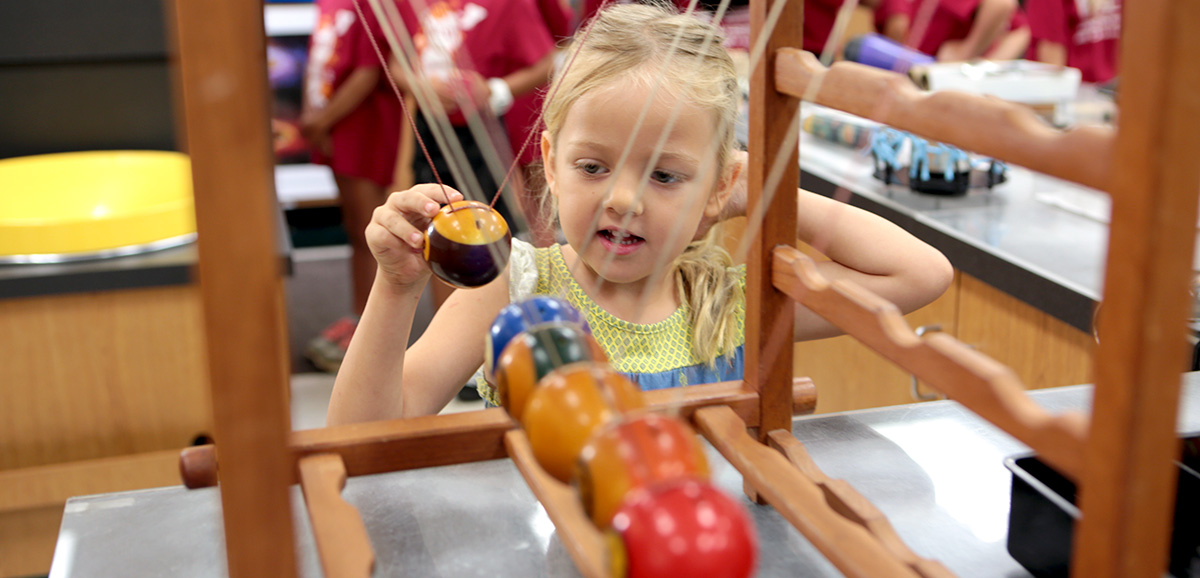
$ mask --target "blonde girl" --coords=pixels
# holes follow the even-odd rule
[[[745,267],[735,267],[719,243],[718,221],[744,212],[743,154],[733,152],[733,134],[739,96],[733,65],[714,26],[666,8],[622,4],[603,11],[568,50],[566,70],[555,78],[545,105],[542,153],[546,185],[545,204],[557,218],[566,244],[539,249],[515,239],[507,272],[483,288],[455,291],[414,345],[406,350],[416,305],[431,273],[421,255],[422,231],[445,197],[438,185],[422,185],[396,193],[375,214],[366,236],[380,267],[367,307],[336,381],[328,416],[329,424],[431,414],[441,410],[482,364],[486,330],[503,305],[536,293],[568,298],[583,313],[614,367],[648,389],[742,378]],[[953,273],[944,256],[886,220],[820,196],[798,190],[798,239],[812,241],[820,231],[826,256],[819,269],[828,279],[851,279],[909,311],[932,301],[947,288]],[[796,340],[834,336],[836,329],[808,310],[797,307]]]

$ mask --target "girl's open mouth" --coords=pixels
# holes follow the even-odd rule
[[[597,232],[597,236],[604,247],[609,251],[621,255],[626,255],[635,251],[646,242],[640,237],[626,232],[613,229],[604,229]]]

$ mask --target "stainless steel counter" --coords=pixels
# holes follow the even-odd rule
[[[1101,298],[1108,234],[1106,194],[1015,166],[1008,166],[1008,181],[991,190],[971,189],[966,196],[950,197],[918,193],[900,185],[886,185],[873,177],[873,163],[869,155],[803,135],[801,187],[841,199],[887,218],[942,251],[957,268],[1083,331],[1090,332],[1094,305]]]
[[[793,429],[827,475],[847,480],[887,515],[902,537],[920,555],[938,559],[960,576],[1017,578],[1029,575],[1005,552],[1010,479],[1001,459],[1028,449],[951,401],[921,404],[798,418]],[[578,576],[544,512],[510,461],[495,461],[351,478],[344,495],[361,511],[377,554],[377,576],[464,577],[468,576]],[[50,577],[57,578],[164,576],[225,577],[219,496],[215,489],[191,490],[174,487],[74,498],[67,503]],[[758,529],[761,547],[758,576],[841,576],[803,537],[770,508],[747,504]],[[1032,397],[1052,412],[1089,406],[1090,386],[1074,386],[1034,392]],[[293,495],[302,572],[306,576],[321,575],[298,488]],[[1186,375],[1179,431],[1200,431],[1200,374]],[[741,475],[710,448],[715,481],[735,495],[741,495]]]

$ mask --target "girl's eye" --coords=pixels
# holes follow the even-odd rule
[[[651,175],[651,179],[661,184],[671,184],[679,182],[682,180],[682,176],[672,172],[661,170],[655,170]]]
[[[600,164],[588,161],[578,161],[576,165],[577,170],[588,176],[593,176],[601,174],[604,170]]]

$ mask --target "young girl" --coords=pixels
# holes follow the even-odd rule
[[[567,244],[538,249],[515,239],[507,272],[479,289],[455,291],[414,345],[406,351],[413,314],[431,272],[421,256],[424,228],[446,197],[438,185],[421,185],[392,195],[377,212],[366,233],[380,267],[367,308],[335,384],[328,416],[329,424],[431,414],[440,411],[483,362],[486,330],[503,305],[537,292],[566,298],[581,310],[616,370],[630,374],[645,388],[742,378],[745,267],[734,267],[719,243],[717,220],[744,212],[744,184],[738,185],[740,158],[732,149],[739,93],[733,65],[713,27],[694,18],[640,5],[620,5],[601,12],[582,41],[576,41],[574,61],[555,79],[546,102],[542,151],[549,204],[554,205]],[[932,301],[947,288],[953,272],[943,256],[886,220],[822,196],[800,191],[797,234],[802,241],[818,239],[830,260],[818,266],[827,278],[852,280],[910,311]],[[797,308],[795,339],[811,339],[837,334],[837,330],[807,309]],[[463,196],[450,190],[450,201]]]

